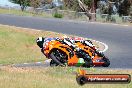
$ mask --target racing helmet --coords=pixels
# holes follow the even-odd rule
[[[43,48],[43,44],[45,39],[44,37],[38,37],[36,40],[37,45],[41,48]]]

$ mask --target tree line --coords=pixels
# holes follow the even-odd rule
[[[100,10],[98,11],[102,14],[119,14],[121,16],[125,16],[132,15],[132,0],[63,0],[64,6],[65,8],[76,11],[83,11],[88,13],[86,14],[90,17],[89,13],[90,15],[90,13],[94,13],[98,12],[95,10]],[[23,11],[29,6],[36,8],[41,7],[39,6],[44,5],[52,2],[52,0],[9,0],[12,2],[20,5],[21,6],[21,10]]]

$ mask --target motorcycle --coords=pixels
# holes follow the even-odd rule
[[[79,49],[80,47],[79,51],[77,50],[73,50],[72,47],[71,47],[67,45],[61,40],[57,41],[59,40],[53,40],[55,41],[51,41],[44,45],[44,54],[47,58],[51,59],[50,66],[56,66],[60,65],[61,66],[65,66],[67,64],[69,66],[81,66],[85,67],[98,66],[108,67],[110,64],[110,63],[109,59],[104,56],[104,54],[98,55],[100,54],[95,53],[95,51],[88,46],[85,45],[79,42],[75,43],[76,44]],[[94,56],[94,58],[91,57]]]

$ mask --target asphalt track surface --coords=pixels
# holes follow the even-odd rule
[[[15,26],[20,27],[31,28],[41,30],[53,31],[61,33],[78,35],[78,36],[90,38],[106,43],[109,47],[109,48],[105,53],[109,58],[111,62],[111,64],[109,68],[124,68],[131,69],[132,67],[132,26],[124,26],[109,24],[92,23],[88,22],[79,22],[64,20],[58,19],[54,19],[34,17],[27,17],[21,16],[7,15],[1,14],[0,17],[0,24]],[[44,66],[46,66],[45,64]]]

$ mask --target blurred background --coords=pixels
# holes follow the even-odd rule
[[[72,20],[87,21],[107,22],[118,23],[132,23],[132,0],[0,0],[0,13],[13,14],[20,15],[33,16],[50,17],[68,19]]]

